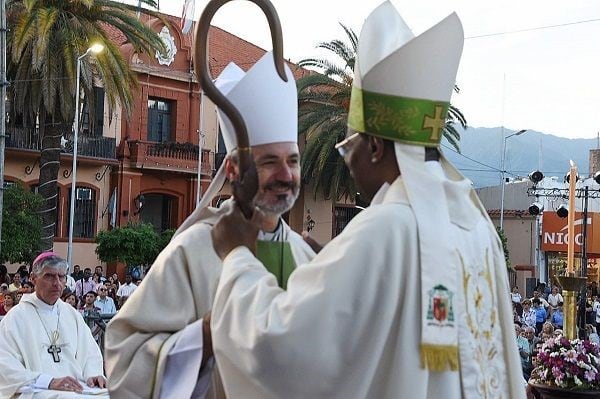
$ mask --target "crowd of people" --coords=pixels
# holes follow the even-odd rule
[[[91,313],[106,314],[114,314],[119,310],[141,282],[140,278],[134,283],[131,275],[127,274],[124,281],[120,281],[116,273],[106,277],[103,266],[96,266],[93,275],[90,268],[86,267],[82,269],[80,265],[75,265],[71,274],[67,276],[65,287],[61,299],[86,316]],[[26,266],[20,266],[14,274],[8,273],[6,265],[0,265],[0,316],[4,316],[19,303],[23,295],[35,292],[34,285],[30,280],[30,273]]]
[[[527,380],[531,372],[535,367],[537,353],[542,344],[549,338],[563,336],[563,324],[564,320],[563,299],[559,286],[547,287],[545,283],[541,283],[534,289],[532,298],[522,298],[518,287],[514,286],[510,295],[512,302],[516,337],[524,376]],[[600,301],[598,297],[598,291],[596,281],[587,288],[587,300],[580,303],[580,308],[578,314],[585,314],[585,331],[581,331],[584,338],[596,343],[600,343],[599,337],[597,333],[597,327],[600,323]],[[582,324],[580,319],[578,325]]]

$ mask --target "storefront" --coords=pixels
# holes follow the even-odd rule
[[[565,274],[567,262],[568,228],[567,218],[561,218],[553,211],[543,212],[542,221],[541,249],[545,255],[545,265],[548,278],[553,285],[555,281],[554,276]],[[600,213],[588,213],[586,234],[587,238],[587,273],[588,283],[594,281],[599,282],[599,273],[598,268],[600,264]],[[575,218],[575,257],[574,268],[577,275],[581,269],[581,263],[582,249],[585,238],[583,229],[584,225],[583,212],[577,212]]]

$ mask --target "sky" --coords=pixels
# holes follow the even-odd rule
[[[504,126],[511,130],[529,129],[568,138],[595,138],[600,130],[600,4],[598,0],[496,0],[492,1],[460,0],[391,0],[415,34],[421,33],[455,10],[463,23],[466,39],[457,78],[461,93],[453,94],[452,103],[466,115],[469,125],[475,127],[491,127]],[[283,29],[285,57],[293,61],[315,56],[323,57],[329,54],[314,48],[319,42],[345,38],[340,22],[359,33],[364,19],[383,0],[272,0],[279,14]],[[215,16],[213,24],[266,49],[271,50],[270,37],[266,20],[256,5],[246,1],[234,1],[225,5]],[[181,15],[183,0],[160,0],[160,11],[174,15]],[[196,0],[196,20],[208,0]],[[535,29],[549,26],[554,28]]]

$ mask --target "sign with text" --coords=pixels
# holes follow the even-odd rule
[[[553,211],[544,211],[542,219],[542,241],[541,248],[543,251],[562,252],[567,252],[568,236],[568,225],[567,218],[561,218]],[[588,254],[600,254],[600,214],[589,212],[587,220],[587,250]],[[577,212],[575,216],[575,252],[581,252],[584,238],[583,233],[584,220],[582,212]]]

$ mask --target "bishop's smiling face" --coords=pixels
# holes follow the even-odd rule
[[[291,209],[299,194],[300,182],[300,157],[297,144],[293,142],[284,142],[254,146],[252,151],[258,175],[259,188],[254,200],[256,206],[260,208],[264,213],[279,215]]]

